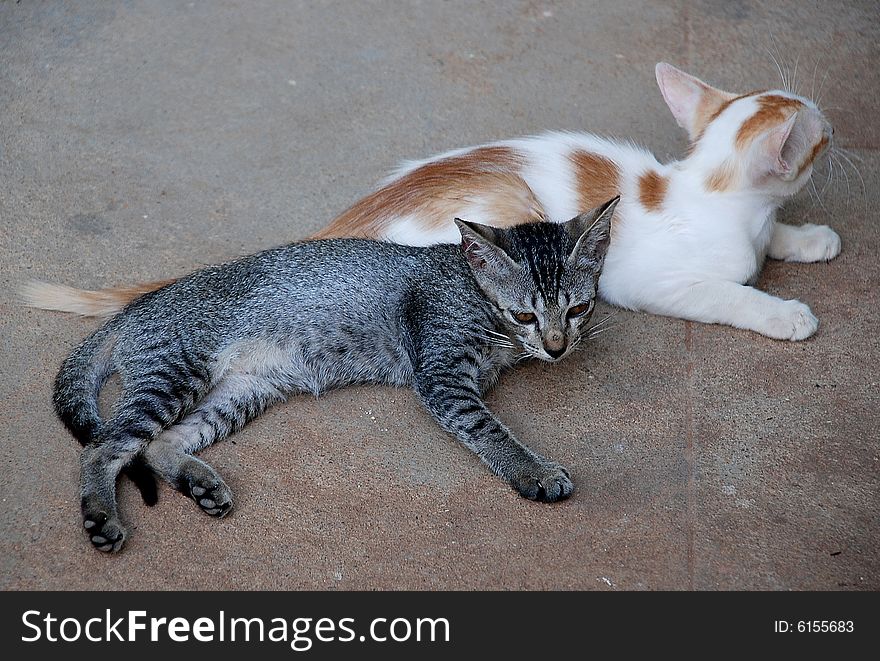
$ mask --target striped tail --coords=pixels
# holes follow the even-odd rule
[[[95,440],[99,433],[102,424],[98,407],[98,397],[102,388],[113,371],[111,358],[113,345],[112,330],[108,324],[95,332],[73,351],[64,362],[55,379],[53,401],[56,413],[73,436],[84,446]]]
[[[84,446],[94,441],[98,436],[102,423],[98,406],[98,398],[102,388],[113,371],[112,359],[113,337],[111,322],[93,334],[72,352],[62,365],[54,383],[53,402],[56,413],[73,436]],[[155,505],[158,500],[157,484],[153,473],[138,455],[123,471],[130,477],[138,488],[145,503],[150,506]]]

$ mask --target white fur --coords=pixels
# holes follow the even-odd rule
[[[575,176],[569,155],[581,149],[609,158],[620,170],[621,201],[617,209],[612,240],[600,282],[600,293],[607,301],[619,306],[708,323],[728,324],[778,339],[799,340],[811,336],[819,326],[816,318],[804,303],[776,298],[747,285],[755,281],[766,256],[791,261],[825,261],[840,252],[840,238],[829,227],[783,225],[775,221],[776,209],[808,181],[812,167],[795,177],[801,163],[797,161],[790,176],[777,176],[773,169],[778,166],[778,149],[773,153],[771,136],[762,136],[744,153],[737,153],[734,142],[738,128],[759,109],[755,96],[734,101],[710,124],[688,158],[664,166],[643,148],[586,134],[557,132],[494,144],[511,147],[525,157],[520,173],[553,222],[563,222],[585,210],[579,208]],[[657,77],[676,76],[663,90],[680,123],[693,131],[692,113],[696,112],[699,85],[724,95],[668,65],[659,65]],[[459,240],[453,225],[427,233],[416,217],[399,218],[387,238],[417,245]],[[638,178],[649,169],[668,178],[668,189],[660,210],[651,212],[638,201]],[[709,192],[706,183],[710,174],[726,162],[733,164],[734,186],[723,192]],[[810,114],[803,131],[831,130],[813,103],[784,91],[773,91],[774,95],[793,97],[805,103]],[[428,162],[468,152],[462,148],[430,159],[405,164],[390,181]],[[469,217],[463,208],[454,215],[491,224],[491,218]],[[809,150],[813,143],[798,135],[799,149]]]
[[[408,215],[397,218],[384,233],[381,238],[387,241],[406,245],[425,246],[437,243],[453,243],[459,240],[459,233],[454,223],[450,223],[429,232],[425,230],[416,217]],[[460,215],[464,218],[470,219],[465,208]]]

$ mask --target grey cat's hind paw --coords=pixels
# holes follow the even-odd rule
[[[566,469],[560,465],[550,462],[542,463],[536,462],[511,481],[515,489],[524,497],[533,500],[544,502],[553,502],[567,498],[574,491],[574,486]]]
[[[192,491],[192,496],[204,513],[217,518],[223,518],[233,509],[233,503],[231,491],[224,484],[209,490],[204,490],[200,487],[194,487]]]
[[[84,507],[83,518],[83,526],[89,536],[91,542],[97,550],[107,553],[117,553],[122,547],[126,536],[126,531],[117,518],[113,516],[109,516],[103,511],[89,511]]]
[[[210,474],[203,470],[199,470],[199,475],[188,475],[184,482],[184,492],[192,498],[204,513],[217,518],[223,518],[232,510],[234,505],[232,491],[216,473]]]

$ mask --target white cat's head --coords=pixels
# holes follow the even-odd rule
[[[815,161],[827,151],[834,130],[813,101],[784,90],[760,90],[738,95],[720,90],[666,63],[656,65],[656,77],[663,96],[678,124],[687,131],[691,141],[690,161],[704,172],[704,185],[707,190],[716,192],[754,190],[781,197],[793,195],[809,180]]]

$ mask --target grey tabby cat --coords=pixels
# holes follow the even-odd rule
[[[54,403],[59,417],[82,444],[82,515],[90,540],[101,552],[119,551],[126,537],[116,506],[116,480],[121,470],[143,465],[193,499],[209,515],[223,517],[233,506],[232,492],[213,468],[192,454],[238,430],[271,405],[295,393],[315,393],[357,382],[412,386],[432,416],[526,498],[550,502],[567,497],[574,488],[565,469],[521,445],[487,408],[481,398],[503,369],[525,355],[553,362],[567,355],[582,338],[595,301],[597,283],[608,244],[615,199],[564,224],[537,223],[500,230],[457,220],[462,238],[460,246],[408,247],[362,239],[338,239],[297,243],[203,269],[132,302],[85,341],[65,361],[55,382]],[[123,389],[108,421],[99,419],[97,394],[111,373],[120,373]]]

